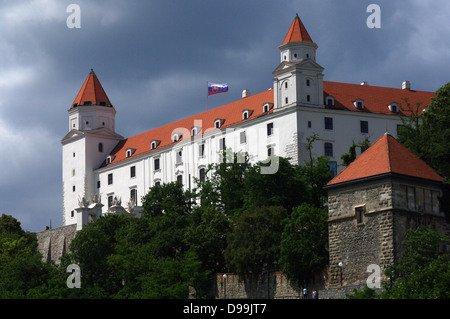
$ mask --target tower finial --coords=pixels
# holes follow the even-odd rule
[[[90,74],[95,74],[93,70],[93,68],[91,68]]]

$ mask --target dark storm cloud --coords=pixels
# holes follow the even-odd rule
[[[366,81],[374,85],[400,87],[402,80],[411,80],[414,89],[434,91],[449,80],[445,69],[450,61],[450,51],[447,39],[450,32],[447,20],[450,8],[447,0],[425,2],[420,0],[398,1],[323,0],[319,1],[203,0],[101,1],[55,1],[35,0],[2,2],[0,6],[0,125],[0,168],[0,213],[13,214],[27,230],[38,231],[44,229],[51,219],[54,227],[62,224],[61,138],[68,132],[68,109],[89,72],[93,68],[117,111],[116,128],[119,134],[128,137],[184,117],[239,99],[243,88],[257,93],[272,87],[272,72],[279,63],[278,48],[297,12],[314,40],[319,46],[317,60],[325,69],[325,80],[355,83]],[[366,8],[371,2],[381,6],[381,29],[368,29]],[[81,10],[81,29],[69,29],[66,25],[67,5],[77,3]],[[230,88],[229,93],[210,97],[206,106],[206,81],[227,82]]]

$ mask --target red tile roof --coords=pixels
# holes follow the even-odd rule
[[[220,119],[224,120],[220,130],[229,127],[241,122],[250,120],[273,112],[273,98],[274,100],[273,88],[261,93],[249,96],[236,101],[204,112],[148,131],[121,141],[110,154],[115,156],[110,165],[126,160],[126,152],[127,148],[136,149],[132,157],[134,157],[151,152],[151,140],[161,141],[155,150],[173,145],[172,136],[173,133],[183,133],[181,140],[191,138],[191,128],[195,126],[201,126],[197,134],[204,134],[211,130],[215,130],[215,120]],[[272,104],[269,112],[263,113],[263,106],[266,102]],[[243,110],[252,110],[251,114],[248,119],[243,120]]]
[[[119,142],[111,154],[114,158],[110,165],[126,160],[126,150],[130,148],[136,150],[131,157],[134,157],[151,152],[151,141],[155,140],[160,143],[156,149],[160,149],[172,145],[172,133],[179,131],[183,131],[183,138],[191,138],[190,130],[195,125],[199,125],[194,121],[201,121],[202,128],[201,133],[204,134],[205,130],[214,128],[214,123],[216,119],[220,119],[224,120],[221,129],[234,125],[243,121],[241,113],[245,110],[254,110],[246,121],[264,115],[263,110],[263,104],[267,102],[273,105],[274,101],[274,91],[271,89],[236,101],[178,121],[159,127],[126,139]],[[335,98],[335,109],[350,110],[350,111],[392,114],[387,107],[387,104],[394,101],[400,103],[403,97],[408,97],[411,103],[422,102],[427,106],[434,93],[429,92],[413,91],[382,87],[368,86],[331,82],[324,81],[324,96],[330,95]],[[364,99],[365,107],[362,111],[355,108],[352,101],[357,98]],[[86,83],[96,79],[95,75],[90,74],[83,87],[79,92],[84,92],[84,86],[90,87]],[[267,113],[272,113],[272,109]],[[399,115],[404,114],[400,111]]]
[[[413,177],[435,181],[442,182],[443,178],[439,175],[429,166],[407,148],[400,143],[393,137],[387,133],[380,138],[370,147],[357,158],[345,169],[331,180],[327,185],[328,186],[339,184],[347,182],[360,180],[365,178],[377,176],[389,173],[393,173]]]
[[[323,81],[324,93],[324,97],[331,96],[335,98],[335,106],[332,108],[367,113],[379,113],[388,114],[407,115],[411,114],[406,109],[404,113],[400,108],[398,113],[394,113],[389,110],[388,105],[395,102],[407,109],[406,103],[403,98],[407,98],[411,108],[415,110],[416,104],[421,102],[420,112],[424,107],[428,106],[432,98],[435,97],[435,93],[431,92],[383,87],[367,85],[351,84],[336,82]],[[364,102],[364,109],[357,109],[353,103],[356,99],[362,99]]]
[[[83,84],[80,90],[72,104],[71,108],[82,105],[86,102],[90,102],[93,105],[97,105],[112,106],[112,105],[107,96],[101,84],[92,68],[90,73]]]
[[[313,42],[306,29],[302,22],[297,14],[292,23],[282,43],[283,44],[284,44],[292,42],[299,42],[303,41],[308,42]]]

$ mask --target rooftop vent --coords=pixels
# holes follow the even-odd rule
[[[246,89],[242,91],[242,98],[245,98],[251,95],[250,90]]]
[[[364,86],[368,85],[368,82],[367,81],[363,81],[362,83],[361,81],[361,85],[366,85]]]
[[[410,81],[405,81],[403,82],[402,83],[402,89],[410,90],[411,89],[411,85]]]

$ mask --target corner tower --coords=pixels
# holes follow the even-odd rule
[[[69,115],[69,132],[61,141],[63,149],[63,225],[79,224],[78,230],[85,223],[97,217],[99,210],[92,211],[97,216],[91,216],[84,210],[82,215],[80,207],[86,208],[91,204],[101,204],[98,200],[99,196],[94,171],[100,167],[106,157],[123,137],[115,133],[115,116],[116,112],[92,68],[68,111]]]
[[[296,106],[300,105],[309,106],[318,106],[323,107],[323,69],[316,61],[316,51],[318,47],[312,40],[297,13],[282,43],[279,48],[281,64],[273,71],[274,79],[274,97],[275,109],[279,109],[288,106]]]

